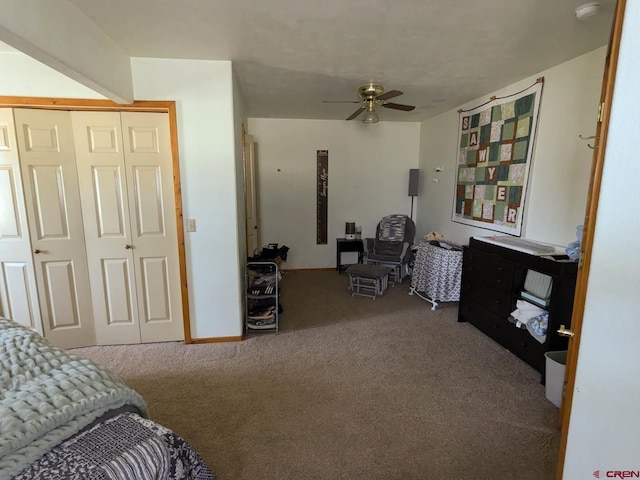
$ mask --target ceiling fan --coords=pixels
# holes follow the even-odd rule
[[[415,106],[395,103],[386,101],[389,99],[402,95],[404,92],[397,90],[390,90],[385,92],[383,86],[372,83],[358,87],[358,95],[363,100],[355,101],[323,101],[323,103],[359,103],[363,104],[345,120],[350,120],[354,119],[364,112],[366,112],[362,120],[365,123],[375,123],[379,121],[375,108],[378,105],[387,108],[406,111],[411,111],[415,109]]]

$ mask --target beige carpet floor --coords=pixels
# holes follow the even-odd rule
[[[445,304],[433,312],[424,300],[409,295],[408,279],[376,300],[350,296],[347,277],[332,271],[286,271],[282,283],[281,334],[252,334],[242,342],[193,345],[173,343],[82,348],[73,351],[108,366],[145,397],[152,419],[176,431],[197,449],[220,480],[245,479],[283,480],[288,479],[492,479],[553,479],[558,447],[557,410],[547,399],[538,373],[469,324],[457,323],[457,303]],[[211,312],[211,323],[223,320]]]

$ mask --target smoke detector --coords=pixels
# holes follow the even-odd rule
[[[599,2],[590,2],[579,6],[575,9],[576,19],[581,20],[593,16],[599,13],[601,7]]]

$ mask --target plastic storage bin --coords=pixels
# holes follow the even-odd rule
[[[546,382],[546,398],[553,403],[556,407],[560,408],[562,400],[563,387],[564,381],[567,357],[567,351],[549,351],[545,353]]]

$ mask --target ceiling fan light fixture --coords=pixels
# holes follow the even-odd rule
[[[601,7],[599,2],[590,2],[579,6],[575,9],[575,13],[578,20],[581,20],[595,15],[599,13]]]
[[[364,115],[362,121],[362,122],[366,124],[377,123],[379,120],[377,113],[374,111],[367,111]]]

